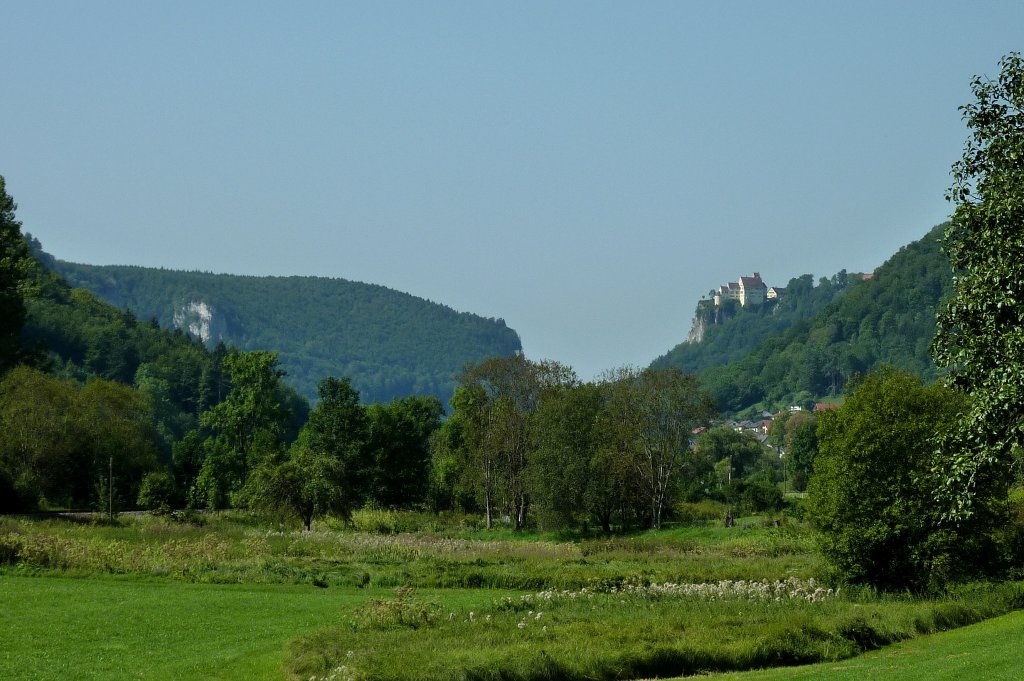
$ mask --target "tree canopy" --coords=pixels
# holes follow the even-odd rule
[[[810,519],[822,530],[822,552],[837,577],[845,581],[869,584],[883,589],[924,591],[940,588],[950,581],[968,578],[1001,568],[1007,540],[999,534],[1006,524],[1005,487],[1001,496],[991,494],[978,501],[979,511],[958,526],[944,521],[942,506],[935,503],[936,480],[932,472],[944,455],[937,447],[968,407],[963,395],[937,382],[925,386],[918,376],[886,367],[857,383],[841,408],[819,415],[818,452],[808,490]]]
[[[933,351],[937,364],[947,369],[951,385],[971,396],[970,407],[944,446],[948,455],[944,463],[944,493],[952,519],[963,519],[973,514],[978,490],[1006,478],[1013,451],[1024,444],[1024,418],[1020,408],[1024,401],[1024,61],[1016,52],[1001,59],[999,76],[994,79],[975,77],[971,85],[976,100],[960,108],[971,132],[962,159],[953,165],[953,184],[946,197],[955,204],[955,211],[943,237],[943,248],[955,273],[953,296],[939,316]]]
[[[31,283],[30,275],[34,262],[30,256],[28,246],[21,232],[21,223],[15,219],[16,204],[7,192],[4,176],[0,176],[0,375],[17,363],[21,347],[21,333],[27,313],[24,297]]]

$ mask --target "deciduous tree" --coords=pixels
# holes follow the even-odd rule
[[[940,511],[928,482],[938,436],[953,426],[965,403],[959,395],[939,384],[924,386],[918,377],[888,368],[867,376],[848,397],[841,409],[821,413],[818,428],[819,451],[808,490],[810,502],[809,517],[822,531],[822,550],[838,577],[850,582],[870,584],[880,588],[924,590],[966,573],[991,556],[985,535],[956,529],[940,524]]]
[[[947,456],[943,464],[943,494],[949,505],[948,516],[959,521],[973,514],[978,493],[1006,478],[1013,449],[1024,445],[1024,417],[1020,408],[1024,401],[1024,61],[1016,52],[1000,60],[1000,74],[994,79],[975,77],[971,85],[976,100],[960,108],[971,132],[962,159],[953,165],[954,182],[946,197],[956,205],[942,245],[954,270],[954,294],[938,318],[938,329],[932,348],[936,364],[947,369],[951,384],[973,398],[958,427],[942,445]]]
[[[20,334],[26,318],[25,296],[31,288],[30,274],[34,262],[30,256],[28,245],[21,231],[21,223],[15,219],[16,204],[7,192],[4,177],[0,175],[0,375],[17,363],[21,344]]]

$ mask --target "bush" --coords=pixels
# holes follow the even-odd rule
[[[694,525],[721,522],[726,512],[726,506],[719,502],[711,500],[705,500],[696,502],[683,502],[676,504],[673,508],[673,518],[681,524]]]
[[[819,452],[809,486],[808,516],[822,531],[822,552],[838,580],[866,584],[885,590],[933,590],[952,580],[970,577],[986,567],[993,557],[993,543],[981,527],[964,524],[954,530],[940,523],[942,510],[935,501],[934,488],[927,483],[935,465],[936,438],[953,424],[963,405],[962,397],[938,384],[927,386],[911,374],[888,368],[864,378],[840,409],[820,415],[818,429]]]
[[[148,510],[162,510],[168,512],[175,492],[175,486],[173,477],[165,471],[157,471],[146,474],[141,483],[137,500],[137,504],[141,507]]]

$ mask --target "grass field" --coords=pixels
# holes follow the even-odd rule
[[[831,661],[837,668],[861,651],[976,622],[1024,605],[1021,585],[977,585],[931,600],[854,590],[832,591],[814,580],[820,569],[812,533],[801,525],[749,522],[738,528],[688,527],[616,537],[565,537],[461,527],[434,527],[403,533],[382,515],[368,531],[322,524],[309,534],[268,525],[234,514],[183,522],[151,517],[127,517],[114,524],[59,520],[0,519],[0,678],[7,679],[407,679],[621,679]]]
[[[390,593],[372,589],[322,589],[306,585],[215,585],[119,577],[62,577],[58,575],[27,577],[0,575],[0,679],[67,680],[78,679],[283,679],[287,640],[340,620],[342,613],[366,601]],[[459,609],[478,607],[495,595],[470,591],[448,591],[445,595],[446,602]]]
[[[976,679],[990,681],[1016,681],[1024,677],[1021,656],[1021,639],[1024,632],[1024,610],[959,629],[907,641],[839,663],[831,663],[730,674],[717,674],[701,677],[710,681],[861,681],[868,678],[874,681],[963,681]]]
[[[205,585],[168,581],[139,581],[127,579],[2,576],[0,580],[0,641],[0,679],[105,679],[281,679],[286,640],[336,618],[341,603],[356,597],[307,587],[275,585]]]

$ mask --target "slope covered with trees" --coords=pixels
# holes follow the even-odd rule
[[[88,289],[111,304],[131,311],[138,319],[156,319],[163,328],[193,328],[210,346],[220,340],[242,350],[270,350],[278,353],[287,382],[308,398],[315,398],[317,384],[325,375],[348,376],[366,402],[384,401],[412,394],[435,395],[445,403],[454,390],[454,377],[465,365],[494,356],[505,356],[521,350],[520,338],[500,319],[487,319],[380,286],[330,278],[237,276],[125,266],[95,266],[70,263],[48,258],[49,264],[74,286]]]
[[[874,278],[855,283],[810,318],[799,321],[781,333],[766,336],[754,350],[741,359],[724,366],[707,366],[700,370],[701,381],[724,411],[736,412],[755,406],[773,408],[795,403],[806,404],[820,398],[839,395],[850,378],[889,364],[930,381],[940,375],[928,351],[936,330],[936,313],[951,290],[952,275],[949,263],[938,247],[943,225],[937,226],[920,240],[907,245],[876,270]],[[671,366],[680,355],[671,353],[655,362],[655,366]]]
[[[696,308],[690,337],[654,362],[652,367],[674,367],[690,373],[698,373],[709,367],[724,365],[742,359],[756,348],[765,338],[785,331],[800,322],[813,317],[851,284],[860,281],[860,275],[850,275],[844,270],[829,278],[821,278],[816,286],[811,273],[789,280],[784,298],[769,300],[762,304],[741,306],[737,300],[727,300],[717,307],[710,298],[701,299]]]

